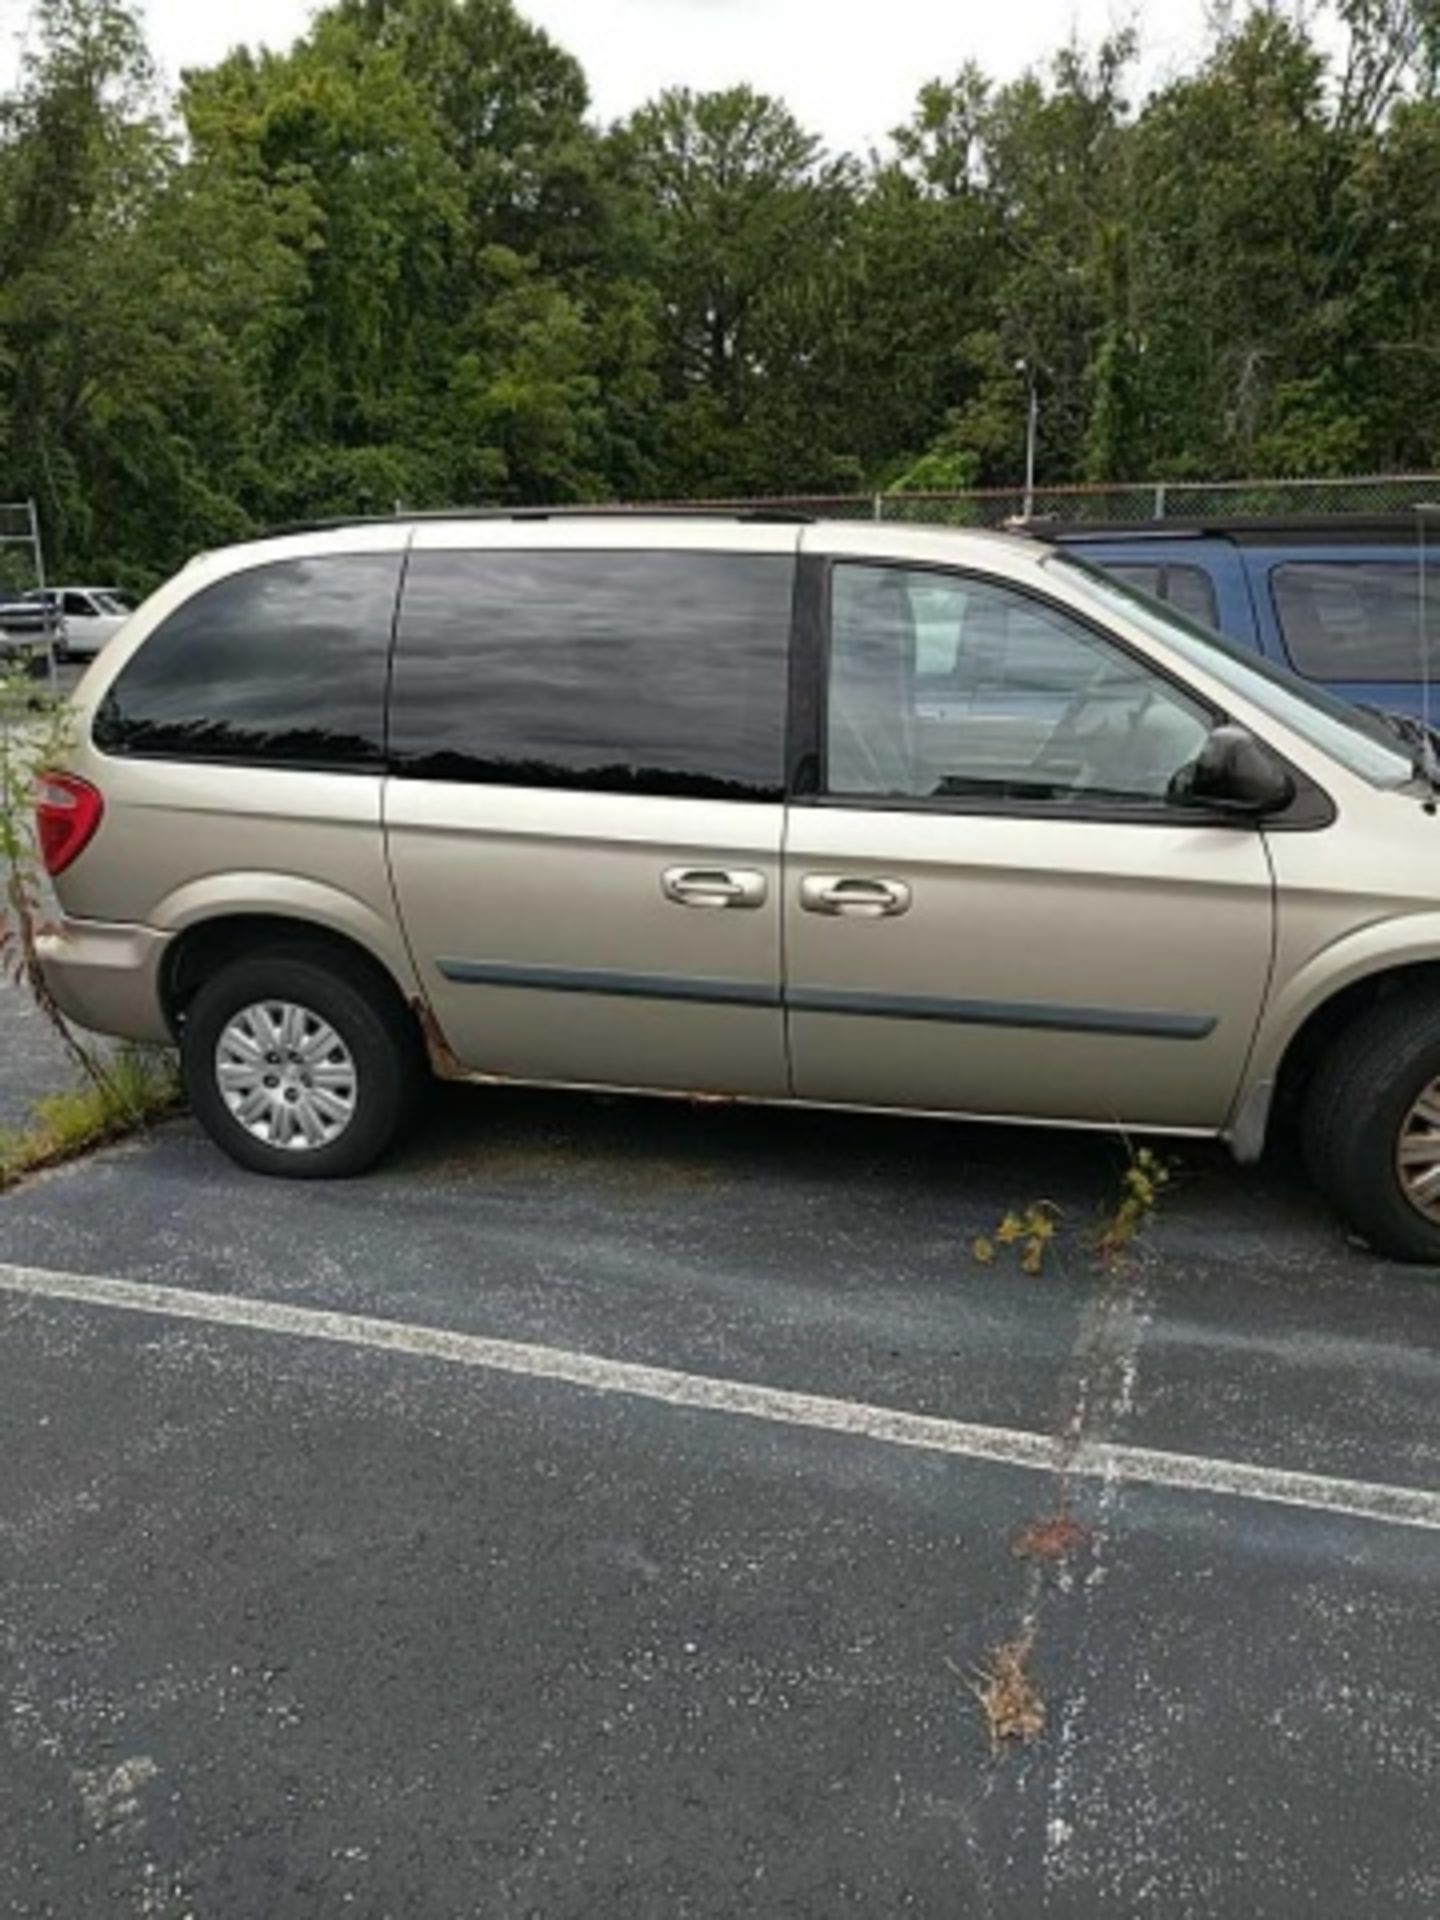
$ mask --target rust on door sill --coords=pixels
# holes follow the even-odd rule
[[[471,1077],[451,1048],[428,1003],[422,997],[416,997],[410,1003],[421,1030],[432,1070],[437,1077],[448,1080],[464,1081]]]

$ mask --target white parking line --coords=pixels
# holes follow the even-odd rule
[[[1072,1475],[1247,1499],[1421,1529],[1440,1530],[1440,1492],[1341,1479],[1241,1462],[1090,1441],[1066,1460],[1060,1441],[1041,1433],[977,1424],[610,1359],[603,1356],[277,1302],[0,1264],[0,1292],[401,1354],[683,1408],[844,1435],[856,1439],[1045,1472],[1065,1469]]]

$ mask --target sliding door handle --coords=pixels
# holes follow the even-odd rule
[[[802,878],[800,892],[801,906],[806,911],[822,915],[860,919],[877,919],[902,915],[908,911],[912,903],[912,891],[905,882],[883,878],[812,875]]]
[[[763,906],[769,893],[765,874],[751,870],[726,870],[671,868],[662,874],[662,891],[666,899],[676,905],[706,909],[754,909]]]

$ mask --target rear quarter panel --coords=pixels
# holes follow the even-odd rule
[[[407,951],[397,925],[383,841],[381,772],[342,773],[115,756],[100,753],[90,738],[94,716],[109,686],[154,631],[193,594],[223,578],[269,562],[324,552],[397,552],[407,544],[407,529],[385,526],[296,541],[275,540],[194,562],[148,601],[86,673],[72,700],[75,744],[66,762],[104,794],[105,815],[94,841],[55,885],[61,907],[72,919],[139,924],[168,935],[221,915],[244,913],[286,914],[346,934],[373,953],[408,991],[415,985]]]

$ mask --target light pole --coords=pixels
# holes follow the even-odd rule
[[[1038,431],[1038,388],[1035,368],[1027,358],[1020,358],[1015,361],[1015,371],[1026,376],[1028,396],[1024,494],[1022,516],[1026,521],[1033,517],[1036,449]]]

